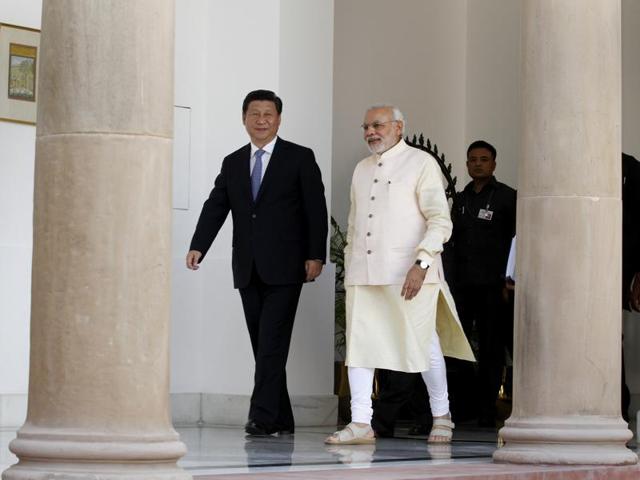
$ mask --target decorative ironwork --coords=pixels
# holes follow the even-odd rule
[[[446,162],[444,153],[439,153],[437,144],[432,144],[429,138],[427,138],[426,143],[422,133],[420,133],[418,137],[415,133],[410,141],[408,134],[405,138],[405,142],[409,145],[424,151],[428,153],[436,159],[447,183],[445,190],[447,198],[452,198],[455,196],[456,190],[457,177],[452,177],[451,172],[452,168],[451,164]]]
[[[342,360],[346,353],[346,321],[345,298],[346,294],[344,286],[345,265],[344,260],[344,249],[346,245],[346,231],[343,231],[333,216],[330,217],[332,232],[330,239],[330,260],[335,266],[335,350]]]

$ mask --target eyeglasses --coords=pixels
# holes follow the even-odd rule
[[[382,122],[376,121],[370,124],[365,123],[361,125],[361,129],[362,128],[365,133],[370,127],[377,131],[382,130],[383,126],[389,123],[397,122],[399,120],[392,120],[390,121]]]

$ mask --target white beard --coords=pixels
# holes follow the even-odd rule
[[[386,143],[382,140],[374,144],[367,142],[367,147],[370,152],[374,154],[380,154],[388,150]]]
[[[383,137],[379,141],[374,144],[372,144],[367,141],[366,143],[369,151],[374,154],[381,154],[385,152],[394,146],[397,142],[390,145],[388,143]]]

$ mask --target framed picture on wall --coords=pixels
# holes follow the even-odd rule
[[[0,23],[0,120],[31,124],[36,124],[37,81],[39,56],[40,30]]]

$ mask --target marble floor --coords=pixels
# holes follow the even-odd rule
[[[232,427],[176,428],[189,449],[187,454],[179,464],[196,476],[255,472],[260,471],[299,471],[332,468],[363,468],[374,465],[421,462],[427,461],[446,462],[452,460],[489,460],[496,446],[496,431],[476,429],[457,429],[452,446],[429,447],[423,438],[406,436],[406,429],[399,429],[398,438],[390,439],[379,439],[376,445],[366,446],[340,447],[324,445],[323,439],[335,429],[328,427],[298,427],[294,436],[259,438],[246,438],[242,428]],[[8,449],[8,444],[15,436],[15,430],[0,430],[0,472],[8,467],[17,460]]]
[[[328,427],[299,427],[295,435],[271,438],[246,438],[242,429],[228,428],[178,429],[189,448],[189,452],[180,463],[194,475],[205,475],[275,471],[303,471],[307,470],[364,468],[375,465],[422,462],[449,462],[453,459],[460,460],[489,460],[496,447],[496,433],[491,430],[457,430],[454,444],[442,446],[428,446],[424,437],[411,437],[405,434],[406,429],[400,431],[395,439],[379,439],[375,445],[351,446],[324,446],[323,439],[334,430]]]
[[[188,448],[188,453],[179,464],[198,479],[287,478],[303,479],[330,478],[383,478],[388,479],[439,478],[460,477],[460,472],[477,473],[479,478],[498,478],[494,472],[505,473],[491,462],[491,455],[497,447],[497,436],[495,430],[459,425],[455,432],[453,444],[444,446],[429,446],[423,437],[410,437],[403,428],[397,430],[395,439],[379,439],[376,445],[341,447],[324,445],[323,440],[333,429],[329,427],[299,427],[294,436],[262,438],[246,438],[242,428],[230,427],[181,428],[177,429]],[[8,449],[8,444],[15,435],[13,430],[0,430],[0,472],[16,461]]]

